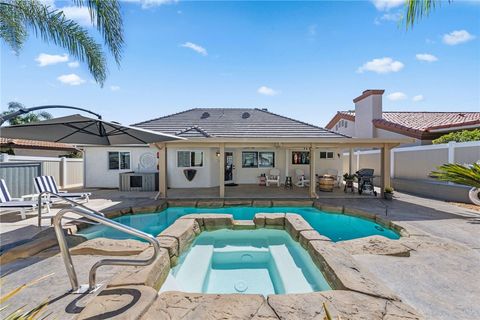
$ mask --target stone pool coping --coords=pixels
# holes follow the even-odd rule
[[[137,267],[124,267],[106,284],[106,288],[93,299],[78,316],[77,319],[107,318],[114,315],[116,319],[221,319],[226,318],[249,319],[306,319],[325,314],[321,302],[327,303],[329,311],[334,317],[339,315],[344,319],[385,319],[389,318],[422,319],[411,307],[405,304],[393,292],[356,262],[350,253],[313,229],[299,214],[257,213],[252,221],[234,220],[232,214],[214,214],[192,214],[181,217],[157,236],[161,246],[161,251],[157,259],[149,266]],[[266,298],[260,295],[187,293],[175,291],[158,293],[170,270],[178,261],[179,256],[189,248],[197,235],[204,231],[224,229],[240,230],[270,228],[284,230],[307,250],[315,264],[322,270],[327,281],[334,290],[300,294],[270,295]],[[139,254],[139,258],[147,258],[153,254],[153,249],[149,247]]]

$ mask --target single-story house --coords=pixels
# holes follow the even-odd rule
[[[280,182],[284,182],[287,176],[292,178],[294,184],[299,171],[303,173],[310,183],[310,197],[316,197],[316,175],[338,171],[338,176],[342,175],[343,151],[358,148],[378,148],[382,150],[382,165],[381,180],[384,186],[390,186],[390,149],[412,139],[373,138],[355,138],[310,124],[273,113],[265,109],[243,108],[196,108],[134,124],[133,126],[179,136],[187,139],[149,145],[109,146],[83,146],[85,173],[84,182],[86,187],[118,188],[122,183],[121,175],[129,172],[158,174],[157,183],[160,197],[167,197],[167,189],[206,188],[218,187],[219,198],[225,197],[225,185],[234,184],[258,184],[262,174],[270,175],[272,169],[280,174]],[[132,178],[130,184],[138,185],[139,181]]]
[[[327,123],[326,128],[336,133],[347,135],[352,137],[365,138],[413,138],[414,142],[408,145],[420,145],[431,144],[432,140],[450,132],[480,128],[480,112],[400,112],[392,111],[387,112],[382,110],[382,96],[385,90],[365,90],[362,95],[354,99],[355,109],[348,111],[340,111]]]
[[[72,145],[63,143],[48,142],[44,141],[39,141],[20,139],[13,139],[0,137],[0,153],[6,153],[15,155],[20,156],[28,156],[51,157],[57,157],[65,155],[79,150]]]

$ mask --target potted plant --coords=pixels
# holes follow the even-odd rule
[[[393,188],[389,187],[386,187],[384,191],[384,198],[388,200],[392,200],[393,198],[393,190],[394,192]]]
[[[355,178],[355,175],[353,174],[346,173],[343,175],[343,179],[345,182],[344,192],[347,192],[348,189],[351,189],[352,192],[354,192],[354,189],[353,182]]]

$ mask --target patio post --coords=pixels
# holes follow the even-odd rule
[[[384,144],[382,148],[381,149],[381,195],[383,198],[385,188],[389,187],[391,186],[390,171],[390,154],[391,148],[388,144]]]
[[[224,182],[225,176],[225,145],[226,144],[222,143],[219,146],[219,154],[220,152],[219,159],[219,194],[220,198],[224,198],[225,196],[225,180]]]
[[[352,174],[353,166],[353,152],[354,152],[353,148],[350,148],[349,151],[349,172],[350,176]]]
[[[315,174],[316,162],[316,153],[314,144],[311,144],[310,149],[310,197],[313,198],[317,198],[316,189],[316,178]]]
[[[155,146],[157,147],[158,151],[158,160],[159,182],[159,191],[156,197],[157,199],[160,198],[167,198],[167,162],[166,158],[167,154],[167,149],[166,144],[160,144],[156,143]]]

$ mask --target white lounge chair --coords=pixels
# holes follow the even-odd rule
[[[87,203],[89,200],[89,196],[92,194],[88,192],[75,193],[71,193],[64,191],[59,190],[57,186],[56,182],[53,176],[39,176],[34,178],[35,186],[38,193],[47,192],[45,191],[51,192],[65,198],[72,200],[85,200]],[[61,201],[62,199],[49,194],[46,199],[57,201]]]
[[[16,209],[20,210],[21,218],[26,220],[26,210],[28,209],[35,210],[38,206],[38,201],[25,201],[21,198],[12,198],[8,190],[4,179],[0,179],[0,208],[5,209]],[[45,205],[48,213],[50,213],[50,202],[46,201],[43,201],[43,205]],[[5,212],[6,213],[10,212],[10,210]]]
[[[278,187],[280,187],[280,170],[275,168],[273,168],[273,170],[272,168],[267,176],[266,174],[266,186],[268,186],[271,184],[277,184]]]
[[[296,169],[295,171],[297,182],[294,184],[298,187],[306,187],[310,185],[310,183],[308,179],[306,179],[304,170],[300,169]]]

